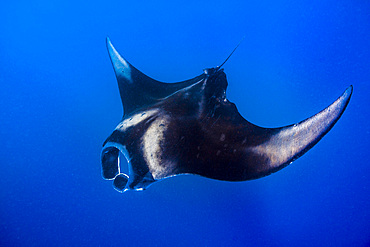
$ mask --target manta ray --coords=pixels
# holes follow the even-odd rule
[[[124,113],[122,120],[104,143],[101,155],[103,179],[113,180],[114,188],[119,192],[144,190],[154,182],[177,175],[188,174],[198,175],[212,179],[228,181],[243,181],[261,178],[284,168],[312,148],[335,124],[344,112],[352,95],[353,87],[349,86],[339,98],[321,112],[298,123],[278,128],[265,128],[254,125],[243,118],[235,105],[227,99],[226,94],[228,83],[225,73],[221,66],[204,69],[202,74],[191,79],[175,83],[164,83],[151,78],[137,69],[119,54],[107,37],[107,47],[117,80]],[[128,163],[128,174],[124,174],[122,165]]]

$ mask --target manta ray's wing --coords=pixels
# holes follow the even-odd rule
[[[145,106],[156,103],[160,99],[172,94],[177,91],[195,83],[204,78],[206,76],[203,74],[192,79],[176,83],[166,83],[160,82],[149,77],[134,67],[118,53],[112,44],[109,38],[107,38],[107,47],[114,69],[117,79],[121,98],[124,110],[124,115],[126,115]]]
[[[217,106],[213,116],[200,124],[202,131],[204,141],[200,140],[194,149],[184,155],[184,160],[188,160],[186,167],[181,167],[180,171],[198,174],[207,177],[215,179],[231,181],[240,181],[259,178],[268,175],[285,167],[308,151],[311,148],[331,129],[341,116],[349,102],[352,92],[352,86],[350,86],[342,95],[329,106],[315,115],[299,123],[284,127],[278,128],[263,128],[252,124],[243,118],[239,113],[235,105],[227,101]]]

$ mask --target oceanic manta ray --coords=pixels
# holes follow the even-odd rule
[[[204,73],[192,79],[176,83],[163,83],[148,77],[133,66],[119,54],[107,37],[107,46],[117,79],[124,112],[122,120],[104,143],[101,158],[103,179],[113,180],[114,188],[122,193],[128,190],[143,190],[156,181],[181,174],[191,174],[224,181],[243,181],[264,177],[285,167],[308,151],[331,129],[341,116],[349,102],[352,92],[352,86],[348,87],[342,95],[329,106],[312,117],[295,124],[278,128],[263,128],[250,123],[241,116],[236,107],[226,96],[227,83],[226,75],[221,67],[204,69]],[[128,174],[123,173],[123,158],[128,162]]]

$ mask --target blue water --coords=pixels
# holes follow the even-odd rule
[[[0,135],[1,139],[0,200],[0,246],[370,246],[370,126],[370,3],[361,0],[259,1],[144,1],[71,1],[19,0],[0,3]],[[224,67],[229,80],[228,98],[237,105],[241,114],[252,123],[267,127],[275,127],[293,123],[315,114],[336,99],[350,84],[354,84],[354,94],[346,111],[335,127],[308,153],[280,172],[259,180],[235,183],[223,182],[192,176],[180,176],[154,184],[145,192],[118,193],[112,187],[111,182],[101,179],[100,162],[101,145],[122,117],[122,108],[115,77],[105,46],[106,35],[110,37],[117,50],[135,66],[150,76],[161,81],[172,82],[188,79],[202,73],[202,68],[219,66],[244,35],[244,41]]]

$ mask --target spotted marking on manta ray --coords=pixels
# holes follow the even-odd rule
[[[118,130],[122,132],[126,131],[129,127],[132,127],[136,125],[159,112],[158,111],[158,109],[151,109],[153,110],[143,111],[145,112],[140,112],[128,118],[127,118],[121,122],[120,122],[116,128],[116,130]]]

